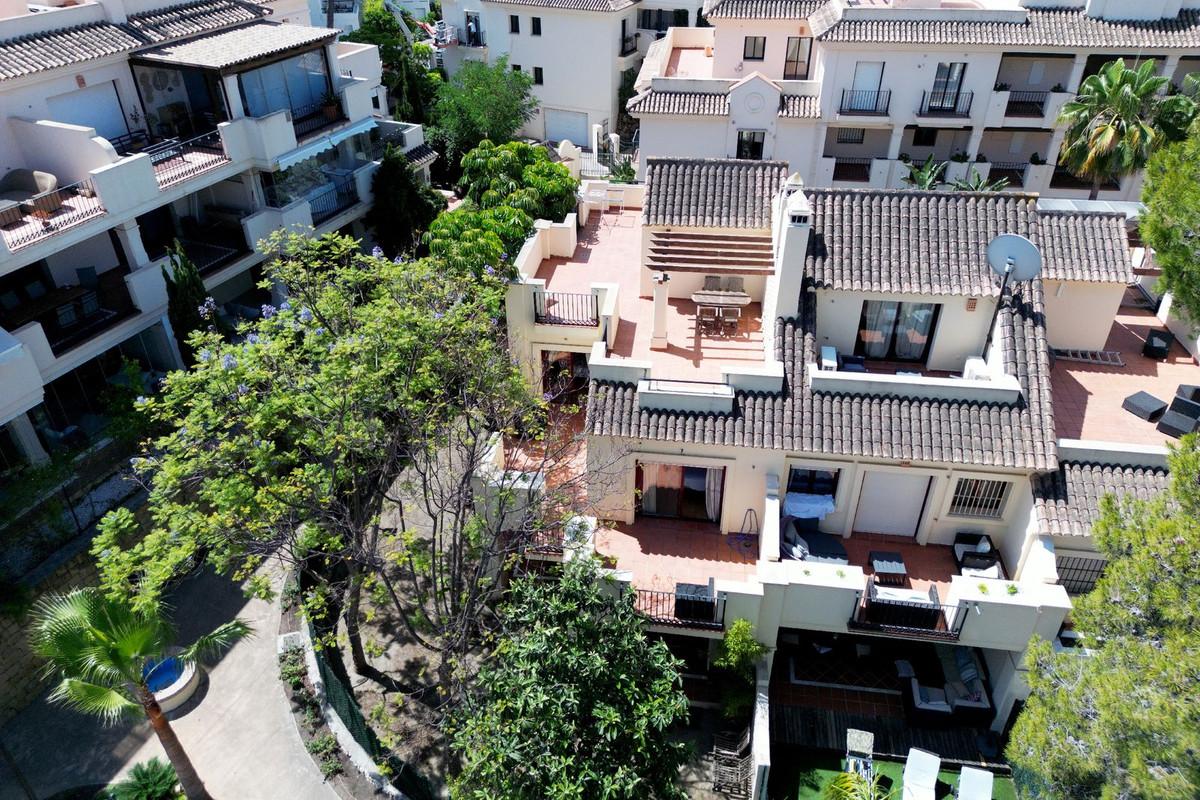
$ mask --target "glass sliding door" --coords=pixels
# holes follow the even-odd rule
[[[952,110],[956,107],[966,66],[965,62],[938,63],[929,104],[930,108],[936,110]]]
[[[719,521],[723,498],[724,468],[710,468],[654,463],[639,463],[638,468],[638,487],[641,493],[641,511],[644,515],[700,520]]]
[[[864,301],[859,327],[856,354],[875,359],[922,362],[927,358],[941,305],[930,303],[910,303],[890,301]]]

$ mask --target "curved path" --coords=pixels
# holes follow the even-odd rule
[[[171,715],[175,729],[214,800],[332,800],[338,796],[322,777],[302,744],[277,675],[276,644],[280,614],[278,605],[244,598],[238,586],[206,572],[182,584],[172,599],[181,640],[185,642],[237,615],[251,623],[257,635],[236,645],[208,670],[195,699]],[[106,728],[90,718],[48,703],[43,696],[0,729],[0,739],[38,800],[79,785],[107,783],[126,773],[131,766],[163,752],[144,720]],[[0,800],[29,800],[10,767],[0,758]]]

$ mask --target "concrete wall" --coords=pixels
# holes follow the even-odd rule
[[[772,79],[783,79],[787,39],[794,36],[811,37],[811,30],[806,20],[770,20],[714,19],[713,77],[740,79],[757,71]],[[762,36],[766,37],[764,59],[760,61],[743,60],[745,36]],[[817,44],[813,42],[813,52],[817,50]],[[810,68],[809,78],[814,77]]]
[[[1045,309],[1048,341],[1051,347],[1060,349],[1103,350],[1125,291],[1124,284],[1045,280]]]

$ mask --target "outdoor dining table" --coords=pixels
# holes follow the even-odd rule
[[[703,290],[691,294],[691,300],[698,306],[731,307],[746,307],[753,301],[750,295],[744,292],[717,290]]]

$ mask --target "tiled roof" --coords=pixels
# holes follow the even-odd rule
[[[636,4],[640,0],[484,0],[488,2],[493,2],[501,4],[530,6],[546,8],[589,11],[604,12],[614,12],[623,10]]]
[[[997,296],[999,286],[986,261],[986,245],[1000,233],[1017,233],[1028,237],[1042,249],[1045,267],[1043,277],[1078,280],[1129,282],[1131,269],[1123,220],[1120,215],[1052,212],[1038,212],[1035,195],[904,190],[806,189],[813,210],[811,235],[805,269],[818,289],[970,296]]]
[[[835,455],[955,463],[1034,470],[1055,470],[1057,461],[1041,283],[1037,280],[1011,287],[999,318],[1004,367],[1021,382],[1022,398],[1015,405],[875,395],[813,393],[806,376],[807,365],[815,361],[818,348],[815,335],[816,305],[814,293],[802,291],[799,318],[776,322],[776,356],[785,366],[785,391],[775,395],[738,391],[732,413],[722,414],[639,409],[636,386],[592,381],[588,399],[588,428],[591,434],[664,441],[753,447]]]
[[[779,116],[787,118],[820,118],[820,106],[819,97],[813,96],[782,95]]]
[[[717,0],[706,14],[708,18],[743,19],[804,19],[825,4],[826,0]]]
[[[216,69],[225,68],[280,52],[333,39],[340,34],[339,30],[261,21],[239,27],[198,37],[182,42],[159,46],[139,53],[139,58],[173,64]]]
[[[168,7],[145,13],[130,15],[126,24],[127,28],[137,33],[149,43],[158,43],[194,35],[262,18],[271,12],[261,6],[229,0],[204,0],[198,2]]]
[[[1039,530],[1042,534],[1072,536],[1090,536],[1092,526],[1099,516],[1101,498],[1108,494],[1145,500],[1152,498],[1165,490],[1169,479],[1166,469],[1071,462],[1063,462],[1056,471],[1034,476],[1031,481]]]
[[[427,143],[423,143],[404,153],[406,158],[410,164],[417,167],[421,167],[431,163],[437,159],[438,153]]]
[[[1051,279],[1129,284],[1134,280],[1124,215],[1119,213],[1090,213],[1056,212],[1041,210],[1038,215],[1043,261],[1042,277]]]
[[[692,159],[648,158],[647,162],[646,189],[643,218],[646,225],[698,227],[766,228],[770,226],[772,201],[787,178],[787,162],[722,159]]]
[[[1057,49],[1106,48],[1195,48],[1200,46],[1200,11],[1182,11],[1178,16],[1166,19],[1125,21],[1102,19],[1087,16],[1082,9],[1030,9],[1024,21],[912,18],[875,17],[837,20],[832,4],[821,12],[821,25],[814,21],[814,34],[824,41],[839,42],[897,44],[931,44],[1047,47]]]
[[[0,42],[0,80],[5,80],[129,51],[142,44],[141,40],[119,26],[104,21],[46,33],[32,34]]]
[[[724,116],[729,114],[728,95],[696,92],[658,92],[649,90],[630,99],[626,109],[632,114],[664,114],[702,116]]]

